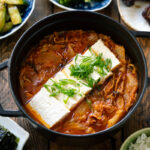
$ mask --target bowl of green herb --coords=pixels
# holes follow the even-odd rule
[[[97,11],[101,10],[105,8],[110,4],[112,0],[50,0],[50,2],[51,2],[55,5],[63,9],[68,10],[80,10],[93,11]]]

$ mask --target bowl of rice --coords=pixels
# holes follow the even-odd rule
[[[138,131],[137,131],[129,136],[124,142],[121,147],[120,150],[150,150],[150,128],[146,128],[142,129]]]

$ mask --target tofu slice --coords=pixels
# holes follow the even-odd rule
[[[120,62],[116,57],[109,49],[109,48],[105,46],[102,40],[101,39],[99,40],[91,47],[92,51],[96,53],[98,56],[99,53],[103,53],[103,58],[106,59],[108,58],[112,60],[112,70],[111,68],[112,71],[120,65]]]
[[[71,97],[68,98],[68,97],[68,96],[61,93],[57,96],[56,95],[57,100],[61,102],[62,104],[63,105],[70,110],[74,108],[78,102],[82,97],[81,96],[77,94],[72,97]],[[68,79],[68,77],[61,71],[59,72],[58,72],[54,78],[54,80],[58,81],[62,79]],[[77,87],[73,85],[69,85],[71,84],[67,85],[66,84],[66,88],[72,88],[78,90],[79,90],[79,87]],[[69,99],[68,100],[66,104],[64,102],[65,98],[66,100],[67,98]]]
[[[94,71],[93,72],[91,75],[92,78],[96,81],[101,78],[100,74],[98,72]],[[89,51],[91,50],[87,50],[83,55],[84,56],[91,56],[92,58],[92,52]],[[97,70],[97,67],[94,67],[94,70]]]
[[[63,103],[63,105],[64,105],[70,110],[74,109],[78,103],[80,103],[84,98],[86,94],[90,91],[91,91],[91,88],[87,86],[86,86],[81,83],[75,78],[71,76],[70,75],[70,68],[69,70],[70,64],[66,65],[64,69],[60,72],[56,74],[55,78],[57,81],[63,79],[71,79],[75,81],[81,85],[79,86],[70,85],[66,85],[66,88],[72,88],[77,90],[79,92],[72,97],[69,97],[69,98],[66,104],[64,103],[64,99],[67,99],[67,96],[62,94],[59,94],[57,97],[57,99]],[[74,63],[72,60],[72,64]]]
[[[107,79],[113,75],[113,73],[112,72],[108,72],[108,74],[102,77],[101,78],[101,79],[98,84],[99,85],[104,83]]]
[[[66,85],[66,88],[73,88],[80,92],[83,95],[76,94],[72,97],[70,97],[65,105],[64,101],[67,97],[68,96],[61,93],[55,97],[49,96],[50,94],[44,87],[38,92],[26,106],[37,119],[44,125],[48,128],[50,128],[69,114],[72,109],[83,100],[86,94],[90,92],[92,88],[85,85],[86,83],[87,85],[86,81],[76,79],[75,77],[69,75],[71,74],[70,69],[69,69],[72,64],[75,64],[75,56],[72,61],[68,64],[52,78],[53,80],[58,81],[62,79],[71,79],[75,81],[80,84],[80,87],[73,85]],[[120,64],[119,60],[116,57],[104,44],[102,40],[98,40],[92,47],[92,52],[93,52],[98,55],[99,53],[103,53],[103,58],[105,59],[110,58],[112,61],[112,70],[113,70],[119,66]],[[91,74],[91,77],[96,80],[100,79],[99,85],[100,84],[102,84],[106,79],[112,75],[112,71],[106,73],[108,74],[104,76],[100,76],[100,74],[95,70],[98,68],[94,67],[95,71]],[[92,53],[88,50],[82,55],[87,56],[92,56]],[[50,80],[49,79],[46,83],[46,84],[51,85],[54,83]],[[77,63],[80,63],[80,55],[79,53],[79,58]]]
[[[91,54],[90,50],[86,50],[83,54],[83,56],[92,56],[92,52]]]
[[[71,71],[70,71],[69,67],[70,68],[71,64],[73,64],[75,64],[74,60],[71,62],[72,63],[67,65],[66,66],[62,71],[67,77],[69,79],[75,80],[76,82],[80,84],[80,89],[79,89],[81,93],[85,95],[86,94],[90,91],[91,91],[92,88],[85,85],[88,83],[86,82],[82,80],[82,81],[77,79],[72,76],[70,76]]]
[[[94,70],[93,73],[89,76],[92,77],[96,82],[98,79],[102,79],[101,78],[100,74],[96,71],[97,69],[97,67],[94,67],[95,72]]]
[[[29,109],[36,119],[37,119],[44,125],[48,128],[50,128],[55,124],[65,117],[70,111],[60,103],[57,99],[53,97],[49,97],[49,92],[43,87],[32,99],[26,106],[28,110]]]

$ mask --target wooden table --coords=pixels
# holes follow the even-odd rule
[[[54,150],[110,150],[114,149],[119,150],[123,140],[124,140],[122,137],[126,138],[127,137],[132,133],[137,130],[146,127],[150,126],[150,101],[149,103],[150,97],[150,88],[147,88],[143,99],[141,104],[137,109],[136,111],[128,121],[125,125],[123,129],[115,135],[114,135],[112,140],[109,139],[102,143],[89,147],[90,146],[84,147],[71,147],[66,145],[62,145],[51,142],[50,139],[47,139],[37,132],[27,120],[21,117],[19,118],[11,118],[13,119],[20,125],[30,133],[30,137],[26,144],[24,148],[24,150],[49,150],[47,149]],[[0,40],[0,62],[4,61],[5,59],[9,58],[10,55],[15,44],[24,31],[27,29],[34,23],[40,19],[44,17],[53,13],[59,12],[63,10],[57,7],[52,4],[47,0],[36,0],[35,10],[25,25],[16,33],[9,37],[3,40]],[[4,71],[0,72],[0,102],[4,108],[16,110],[17,108],[15,104],[11,95],[8,83],[8,71],[6,68]],[[111,5],[104,10],[99,13],[103,13],[112,17],[116,20],[122,23],[123,23],[120,18],[117,7],[116,2],[116,0],[112,0],[112,1]],[[146,38],[138,38],[138,40],[145,54],[147,60],[147,64],[149,69],[149,77],[150,75],[150,39]]]

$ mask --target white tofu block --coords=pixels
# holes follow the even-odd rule
[[[113,70],[120,65],[120,62],[116,57],[109,49],[109,48],[105,46],[102,40],[101,39],[99,40],[90,48],[92,48],[92,52],[93,50],[97,55],[101,53],[104,54],[101,56],[105,59],[109,58],[110,60],[111,58],[112,64],[112,69],[110,70]]]
[[[54,75],[54,80],[58,81],[62,79],[67,79],[67,77],[62,71],[58,71],[60,72],[56,73],[55,77]]]
[[[113,73],[112,72],[108,72],[108,74],[102,77],[101,78],[101,79],[98,84],[103,84],[109,77],[113,75]]]
[[[53,80],[55,79],[53,78],[50,79],[44,84],[48,85],[52,85],[53,83],[52,79]]]
[[[69,78],[68,77],[63,71],[59,71],[61,72],[58,72],[54,78],[54,81],[55,79],[58,83],[60,81],[58,80],[67,79],[71,79]],[[74,85],[70,84],[69,84],[65,86],[67,87],[65,88],[71,88],[76,89],[79,88]],[[76,80],[75,79],[75,81],[76,81]]]
[[[60,102],[68,109],[70,110],[74,108],[78,103],[79,102],[80,102],[83,97],[84,96],[80,96],[79,93],[75,94],[73,97],[69,97],[69,99],[68,96],[61,93],[60,94],[56,96],[56,99]],[[62,79],[69,79],[71,78],[67,78],[67,76],[63,73],[65,72],[61,71],[59,72],[55,75],[54,80],[58,81]],[[80,92],[80,87],[73,85],[69,84],[65,86],[68,90],[70,88],[75,89]],[[67,99],[68,98],[68,100],[67,103],[66,103],[63,101]],[[74,81],[76,81],[75,79]]]
[[[66,104],[65,105],[64,99],[65,101],[68,97],[68,96],[61,93],[60,94],[56,96],[56,99],[65,107],[69,110],[71,109],[71,107],[77,103],[74,99],[69,97],[69,98]]]
[[[91,52],[88,50],[87,50],[82,54],[85,56],[92,56]]]
[[[87,94],[91,89],[91,87],[90,87],[83,85],[88,83],[86,81],[82,81],[77,79],[72,76],[70,76],[71,71],[70,71],[69,67],[70,69],[71,64],[67,64],[69,65],[66,65],[64,69],[61,71],[68,77],[66,78],[71,79],[75,81],[80,84],[80,92],[83,94]],[[83,83],[85,84],[82,84]]]
[[[96,81],[101,78],[100,74],[98,72],[94,71],[93,72],[90,76]],[[97,69],[95,66],[95,71]]]
[[[70,111],[61,104],[58,100],[53,97],[49,97],[49,92],[47,92],[45,88],[42,88],[32,99],[29,103],[29,104],[33,111],[34,111],[41,117],[43,121],[40,122],[45,122],[47,124],[51,127],[67,115]]]

